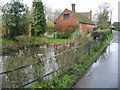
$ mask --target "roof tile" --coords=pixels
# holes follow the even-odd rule
[[[87,16],[85,16],[81,13],[77,13],[70,10],[69,10],[74,17],[81,23],[94,24]]]

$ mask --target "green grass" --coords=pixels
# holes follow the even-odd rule
[[[20,43],[18,44],[28,45],[33,44],[46,43],[63,43],[70,42],[71,39],[61,39],[49,38],[45,38],[37,37],[34,41],[30,41],[26,40],[26,42],[23,38],[22,40],[17,42],[10,40],[0,38],[0,42],[6,44],[17,44]]]
[[[2,43],[2,38],[0,38],[0,43]]]
[[[67,70],[64,70],[64,71],[60,73],[60,75],[55,78],[51,81],[47,81],[41,82],[41,81],[33,87],[38,88],[71,88],[78,78],[82,78],[82,77],[88,69],[97,59],[102,53],[106,47],[107,47],[113,36],[113,34],[110,34],[100,45],[95,47],[95,51],[94,49],[92,50],[90,50],[89,54],[86,54],[81,57],[78,61],[78,63],[74,65]]]
[[[49,38],[43,38],[43,40],[47,43],[65,43],[70,41],[70,39],[61,39]]]
[[[0,43],[5,44],[14,44],[12,45],[18,44],[16,42],[11,40],[5,39],[0,38]]]
[[[120,29],[115,29],[115,31],[120,31]]]
[[[47,44],[52,43],[62,44],[70,41],[70,39],[58,39],[50,38],[36,37],[34,40],[34,37],[28,38],[29,37],[26,38],[21,36],[21,37],[18,38],[18,41],[6,40],[8,39],[1,39],[0,37],[0,43],[2,43],[2,51],[7,53],[8,52],[11,50],[14,51],[14,50],[18,50],[18,47],[28,46],[35,45],[42,45],[46,43],[49,43]]]

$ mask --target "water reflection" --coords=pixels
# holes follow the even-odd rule
[[[17,70],[6,74],[2,75],[2,86],[7,88],[10,87],[18,87],[24,84],[24,83],[29,81],[35,78],[36,77],[35,72],[36,69],[35,68],[37,67],[33,66],[29,66],[29,67],[22,69]],[[17,67],[24,66],[22,65],[33,64],[31,63],[35,62],[35,58],[34,61],[31,57],[19,56],[20,55],[16,56],[12,57],[14,56],[5,57],[7,56],[4,57],[3,55],[3,60],[2,64],[3,62],[3,67],[2,72],[5,71],[12,70],[16,68]]]
[[[66,50],[71,48],[66,45],[57,46],[51,45],[52,46],[47,46],[47,48],[31,47],[33,48],[26,48],[22,50],[18,50],[20,51],[10,53],[3,56],[1,57],[3,58],[2,61],[0,61],[2,68],[1,72],[2,72],[14,69],[17,67],[20,67],[26,65],[32,64],[36,62],[38,62],[37,64],[31,65],[29,66],[15,71],[2,75],[2,86],[3,88],[14,87],[18,87],[23,85],[36,79],[52,72],[62,67],[63,70],[69,68],[71,64],[75,64],[80,57],[82,55],[86,53],[87,52],[87,48],[85,47],[74,49],[70,51],[65,52],[65,53],[61,53]],[[51,80],[52,78],[57,76],[61,71],[62,70],[58,70],[58,71],[43,78],[43,80]],[[58,54],[60,53],[62,54],[58,56],[50,58],[46,60],[44,59]],[[29,86],[31,87],[30,84]]]
[[[118,51],[118,43],[111,43],[105,50],[103,54],[102,52],[102,54],[98,59],[92,66],[92,68],[96,68],[97,67],[101,64],[105,62],[107,62],[105,61],[109,59],[108,58],[110,54],[111,53],[115,53],[113,52]]]
[[[46,75],[58,69],[59,67],[57,61],[56,63],[56,58],[54,57],[49,59],[48,59],[44,61],[44,74],[42,75]],[[55,54],[55,48],[53,47],[49,47],[49,48],[45,50],[46,56],[46,58],[52,56],[56,55]],[[59,73],[59,72],[60,71],[56,72],[45,77],[44,80],[50,80],[54,77]]]
[[[2,72],[2,57],[0,55],[0,72]],[[2,87],[2,76],[0,74],[0,90]]]
[[[44,59],[57,54],[69,48],[66,46],[50,46],[46,48],[43,48],[36,47],[21,49],[16,52],[9,53],[1,57],[3,58],[0,61],[1,70],[0,72],[4,72],[10,70],[12,70],[18,67],[25,66],[23,65],[28,65],[37,62],[39,62],[39,64],[31,65],[27,67],[11,72],[3,75],[0,75],[1,78],[2,76],[2,87],[5,88],[13,87],[18,87],[23,85],[29,82],[38,78],[39,77],[43,77],[43,76],[56,70],[60,67],[64,66],[62,65],[67,65],[68,63],[72,61],[74,64],[73,58],[74,60],[74,56],[73,52],[67,52],[60,55],[56,57],[55,57],[45,60]],[[43,80],[50,80],[58,75],[60,71],[58,71],[45,77],[44,78]]]

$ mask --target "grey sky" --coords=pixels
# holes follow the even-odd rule
[[[118,12],[118,20],[120,23],[120,2],[119,0]]]
[[[87,12],[91,10],[93,11],[93,16],[95,14],[97,9],[99,8],[97,7],[105,2],[109,3],[111,5],[112,9],[112,22],[118,21],[118,4],[119,0],[42,0],[44,4],[48,6],[49,8],[50,6],[53,10],[57,9],[61,9],[62,11],[66,8],[71,10],[71,4],[74,3],[76,4],[76,11],[79,12]],[[31,6],[33,0],[23,0],[24,3],[28,4],[28,6]],[[5,1],[1,1],[4,2],[11,1],[9,0],[3,0]]]

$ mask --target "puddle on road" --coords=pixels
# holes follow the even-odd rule
[[[111,43],[110,46],[110,52],[113,52],[118,51],[118,43]]]
[[[98,67],[102,64],[106,62],[107,62],[108,57],[110,53],[115,53],[113,52],[118,51],[118,43],[111,43],[106,49],[104,53],[98,58],[96,62],[94,62],[87,72],[86,71],[85,77],[89,77],[91,73],[92,73],[94,69]]]
[[[107,59],[110,53],[115,53],[113,52],[118,51],[118,43],[111,43],[106,49],[104,53],[99,57],[95,63],[93,63],[93,66],[92,64],[91,69],[93,69],[97,67],[101,64],[105,62]]]

